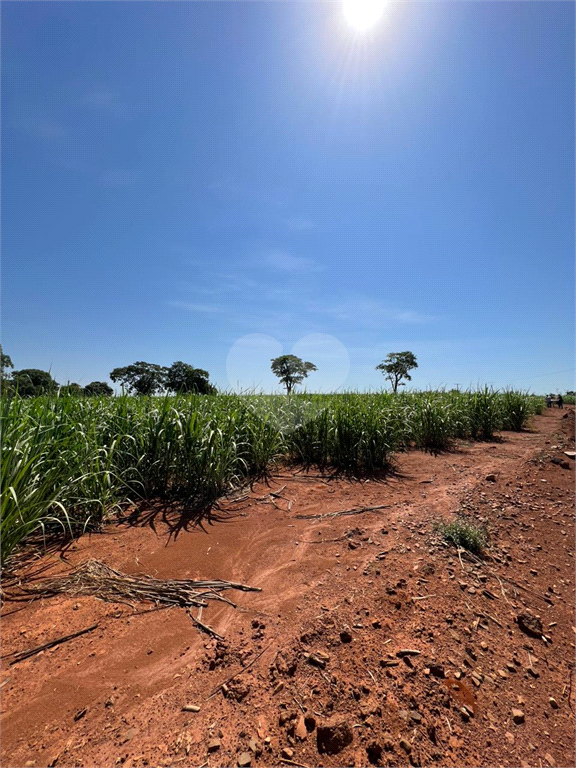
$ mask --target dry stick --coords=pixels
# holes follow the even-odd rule
[[[346,536],[342,536],[336,538],[325,540],[324,539],[320,540],[299,540],[299,543],[316,544],[332,543],[344,540],[348,537]]]
[[[294,697],[292,697],[295,702],[303,714],[305,714],[305,711],[301,703],[293,696]]]
[[[293,517],[296,519],[312,519],[333,518],[341,516],[354,515],[363,513],[392,507],[391,503],[385,505],[381,505],[350,510],[313,515],[297,515]]]
[[[503,625],[496,619],[492,616],[490,614],[477,612],[480,617],[484,618],[488,618],[490,619],[501,628],[503,628]]]
[[[463,565],[461,554],[461,550],[462,551],[459,547],[457,550],[457,552],[462,570],[465,572],[466,572],[466,570]]]
[[[240,670],[236,673],[228,678],[216,687],[210,695],[207,700],[211,699],[215,695],[219,692],[224,685],[226,685],[249,669],[253,665],[271,646],[270,643],[266,648],[261,651],[247,666]]]
[[[502,594],[507,604],[508,603],[509,605],[509,602],[506,596],[505,590],[504,590],[503,586],[502,581],[498,575],[496,574],[494,574],[499,582]]]
[[[14,656],[14,658],[9,665],[13,665],[47,649],[68,641],[86,633],[90,632],[96,629],[99,625],[97,622],[96,624],[72,634],[66,635],[23,652],[10,654],[1,658],[6,658],[10,656]]]
[[[205,632],[210,635],[220,640],[224,640],[223,636],[218,633],[207,625],[202,622],[197,618],[193,616],[191,612],[187,610],[188,615],[197,626]]]
[[[304,764],[299,763],[285,758],[279,758],[281,762],[289,765],[296,766],[299,768],[310,768]]]

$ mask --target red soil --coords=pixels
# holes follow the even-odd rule
[[[292,764],[311,766],[365,765],[504,766],[574,766],[574,461],[563,454],[574,446],[574,409],[549,410],[534,419],[534,431],[504,434],[498,442],[460,444],[456,450],[434,457],[416,451],[398,456],[396,474],[382,481],[352,482],[286,473],[256,487],[246,500],[222,505],[235,514],[171,535],[176,512],[151,508],[144,525],[110,525],[104,534],[87,536],[63,553],[43,556],[41,577],[62,572],[92,557],[129,574],[143,573],[160,578],[220,578],[262,587],[261,593],[226,592],[239,608],[212,601],[201,619],[226,638],[223,643],[200,633],[182,608],[154,611],[148,603],[136,607],[61,596],[26,604],[4,601],[2,616],[3,656],[24,650],[99,622],[98,629],[12,666],[6,658],[2,668],[2,766],[235,766],[241,753],[248,753],[253,766]],[[433,522],[452,519],[458,510],[487,526],[491,537],[490,557],[478,565],[442,543]],[[353,740],[335,755],[318,752],[318,727],[331,718],[343,720],[351,729]],[[515,618],[527,609],[540,617],[548,641],[523,634]],[[302,520],[296,517],[380,505],[389,507],[352,516]],[[242,669],[225,694],[210,695],[218,685]],[[309,662],[304,653],[327,653],[324,669]],[[415,648],[421,655],[398,659],[397,651]],[[200,705],[199,713],[182,712],[184,704]],[[512,710],[521,710],[525,721],[515,724]],[[281,498],[268,496],[282,487]],[[352,642],[341,642],[347,631]]]

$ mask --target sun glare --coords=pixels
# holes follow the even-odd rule
[[[358,30],[363,31],[374,25],[380,18],[384,10],[385,0],[344,0],[343,5],[343,13],[348,22]]]

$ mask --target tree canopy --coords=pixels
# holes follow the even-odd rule
[[[128,366],[115,368],[110,374],[110,378],[113,382],[118,383],[130,393],[138,395],[152,395],[164,389],[167,369],[161,366],[141,361]]]
[[[105,382],[94,381],[85,386],[83,391],[85,395],[90,396],[112,396],[114,391],[110,385]]]
[[[1,345],[0,346],[0,377],[3,379],[7,377],[6,369],[11,368],[13,369],[14,367],[13,363],[9,355],[3,353]]]
[[[409,371],[418,367],[415,355],[411,352],[407,351],[398,353],[389,353],[383,362],[376,366],[376,370],[380,370],[391,383],[393,391],[395,394],[399,386],[405,386],[404,379],[410,382],[411,378]]]
[[[11,377],[14,389],[20,397],[34,397],[54,392],[58,389],[58,385],[49,372],[44,371],[37,369],[23,369],[19,371],[14,371]]]
[[[174,362],[171,367],[166,367],[141,361],[128,366],[114,369],[110,374],[111,381],[119,383],[131,394],[142,395],[153,395],[164,390],[168,390],[175,393],[187,393],[210,394],[216,393],[216,388],[209,381],[209,373],[202,369],[198,369],[181,361]]]
[[[209,373],[203,369],[199,369],[181,361],[173,362],[171,367],[167,369],[165,384],[167,389],[176,393],[184,393],[215,394],[216,388],[209,381]]]
[[[280,381],[286,388],[287,395],[290,395],[294,387],[299,384],[307,377],[310,372],[318,370],[313,363],[304,361],[300,358],[294,355],[283,355],[271,360],[272,363],[271,368],[274,374],[278,377]]]

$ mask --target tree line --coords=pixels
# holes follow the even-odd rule
[[[110,379],[121,386],[123,390],[132,395],[153,395],[165,392],[177,394],[217,394],[217,389],[209,380],[209,372],[178,360],[168,367],[142,361],[138,361],[128,366],[115,368],[110,373]],[[62,395],[93,396],[110,396],[115,392],[107,382],[95,381],[83,387],[76,383],[59,385],[48,372],[37,369],[9,370],[14,368],[11,358],[2,352],[0,346],[2,387],[4,393],[15,393],[23,397],[31,397],[58,392]],[[317,370],[317,366],[294,355],[283,355],[271,360],[271,370],[285,388],[288,396],[312,372]],[[408,352],[391,353],[376,367],[390,383],[394,393],[411,378],[409,371],[418,367],[415,354]]]
[[[120,384],[125,391],[134,395],[152,395],[164,391],[182,393],[215,394],[217,389],[209,380],[209,373],[181,361],[174,362],[170,368],[140,361],[128,366],[116,368],[110,373],[110,379],[114,382]],[[110,396],[114,394],[113,388],[107,382],[95,381],[83,387],[76,383],[60,385],[49,372],[38,369],[13,370],[14,366],[10,356],[0,350],[0,374],[3,394],[17,394],[22,397],[34,397],[47,394],[86,396]]]

